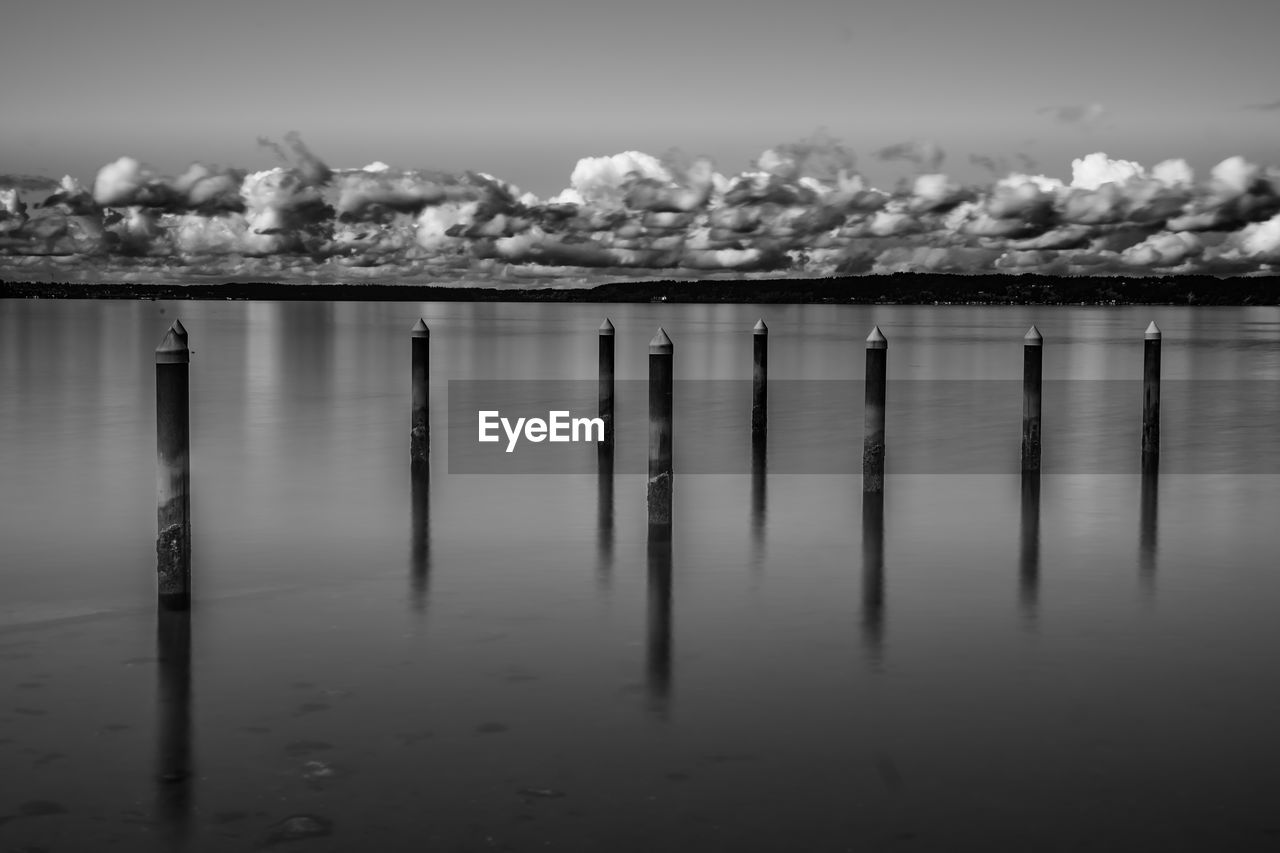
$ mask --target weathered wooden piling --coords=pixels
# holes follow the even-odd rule
[[[647,505],[650,538],[665,538],[670,536],[672,520],[673,398],[673,343],[663,329],[659,329],[649,345],[649,451]]]
[[[753,445],[765,442],[767,427],[767,401],[768,341],[769,330],[763,319],[759,319],[753,329],[753,389],[751,419],[751,428]]]
[[[887,354],[887,340],[876,325],[866,340],[866,348],[863,471],[863,493],[876,494],[883,492],[885,441]]]
[[[1042,369],[1043,337],[1034,324],[1024,337],[1023,415],[1022,434],[1021,469],[1023,473],[1040,471],[1041,460]]]
[[[1142,471],[1154,470],[1158,467],[1159,451],[1160,366],[1162,333],[1153,320],[1146,329],[1144,344],[1143,415],[1142,430]]]
[[[411,462],[416,464],[425,463],[429,456],[430,437],[429,432],[429,348],[430,332],[423,319],[419,318],[411,331],[411,431],[410,436]]]
[[[767,456],[768,329],[762,318],[753,326],[753,384],[751,422],[752,473],[751,496],[751,526],[754,540],[758,548],[762,544],[765,522],[766,498]]]
[[[190,607],[190,570],[191,548],[189,380],[190,353],[187,333],[180,321],[175,321],[156,350],[157,484],[157,563],[159,604],[165,609],[184,610]]]
[[[598,329],[599,346],[598,367],[599,382],[598,399],[598,415],[604,423],[604,436],[598,447],[601,453],[607,450],[611,453],[614,442],[614,403],[615,381],[615,328],[607,316]]]

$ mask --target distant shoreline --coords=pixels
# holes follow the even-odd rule
[[[1059,277],[1035,275],[975,275],[900,273],[888,275],[854,276],[813,279],[782,279],[625,281],[578,287],[499,288],[445,285],[225,283],[204,284],[0,282],[0,298],[144,299],[149,300],[199,299],[203,300],[465,302],[703,303],[1075,305],[1160,305],[1221,306],[1280,305],[1280,278],[1271,275],[1224,278],[1205,276],[1122,277]]]

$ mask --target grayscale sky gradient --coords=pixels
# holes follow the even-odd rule
[[[1235,153],[1266,164],[1280,162],[1280,4],[1272,0],[1074,0],[1070,3],[1035,0],[785,0],[561,0],[409,2],[405,0],[222,0],[198,4],[160,0],[43,0],[6,9],[0,29],[0,172],[91,178],[100,166],[126,153],[170,174],[197,160],[254,168],[277,162],[256,140],[295,130],[331,166],[356,167],[378,159],[397,167],[486,170],[542,195],[562,189],[578,157],[635,149],[658,155],[673,147],[714,157],[720,171],[737,172],[764,148],[824,129],[858,153],[860,169],[876,182],[903,168],[874,158],[876,149],[905,140],[932,140],[949,155],[941,168],[961,179],[991,177],[969,159],[975,153],[1020,170],[1019,154],[1030,156],[1044,174],[1070,178],[1070,159],[1095,151],[1147,163],[1182,156],[1200,171]]]

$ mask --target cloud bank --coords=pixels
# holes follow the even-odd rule
[[[281,144],[261,139],[283,162],[258,172],[195,162],[178,176],[161,175],[127,155],[105,164],[87,189],[69,177],[57,183],[28,176],[0,175],[0,277],[21,280],[86,281],[381,281],[574,284],[626,277],[817,276],[898,272],[1098,274],[1273,274],[1280,263],[1280,171],[1230,156],[1199,179],[1182,159],[1146,166],[1097,152],[1072,161],[1070,181],[1006,169],[1002,160],[973,159],[993,174],[989,184],[961,185],[940,171],[945,154],[933,143],[905,142],[872,152],[873,158],[913,163],[919,173],[890,190],[875,189],[857,172],[854,152],[823,134],[765,149],[741,174],[723,175],[710,159],[673,151],[657,157],[635,150],[580,159],[563,191],[543,200],[489,174],[400,170],[379,162],[355,169],[332,169],[293,133]]]

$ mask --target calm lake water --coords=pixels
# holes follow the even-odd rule
[[[0,301],[0,849],[248,850],[277,843],[308,850],[1255,850],[1280,840],[1280,573],[1280,312],[1273,308],[1066,308]],[[595,380],[597,327],[605,313],[616,323],[619,380],[645,379],[648,340],[661,324],[675,341],[678,380],[749,380],[752,324],[762,316],[771,328],[771,422],[767,474],[705,462],[746,446],[747,413],[733,393],[677,396],[674,540],[669,549],[647,545],[642,467],[619,465],[615,476],[450,473],[448,380]],[[191,333],[194,606],[189,618],[155,613],[155,348],[176,316]],[[889,459],[882,514],[862,505],[860,455],[863,338],[876,323],[890,340]],[[1017,477],[1022,335],[1033,322],[1045,333],[1045,473],[1036,490]],[[416,483],[408,465],[409,328],[420,315],[431,326],[433,468]],[[1153,318],[1163,330],[1162,474],[1155,482],[1138,475],[1143,330]],[[643,407],[619,407],[619,459],[645,451]]]

